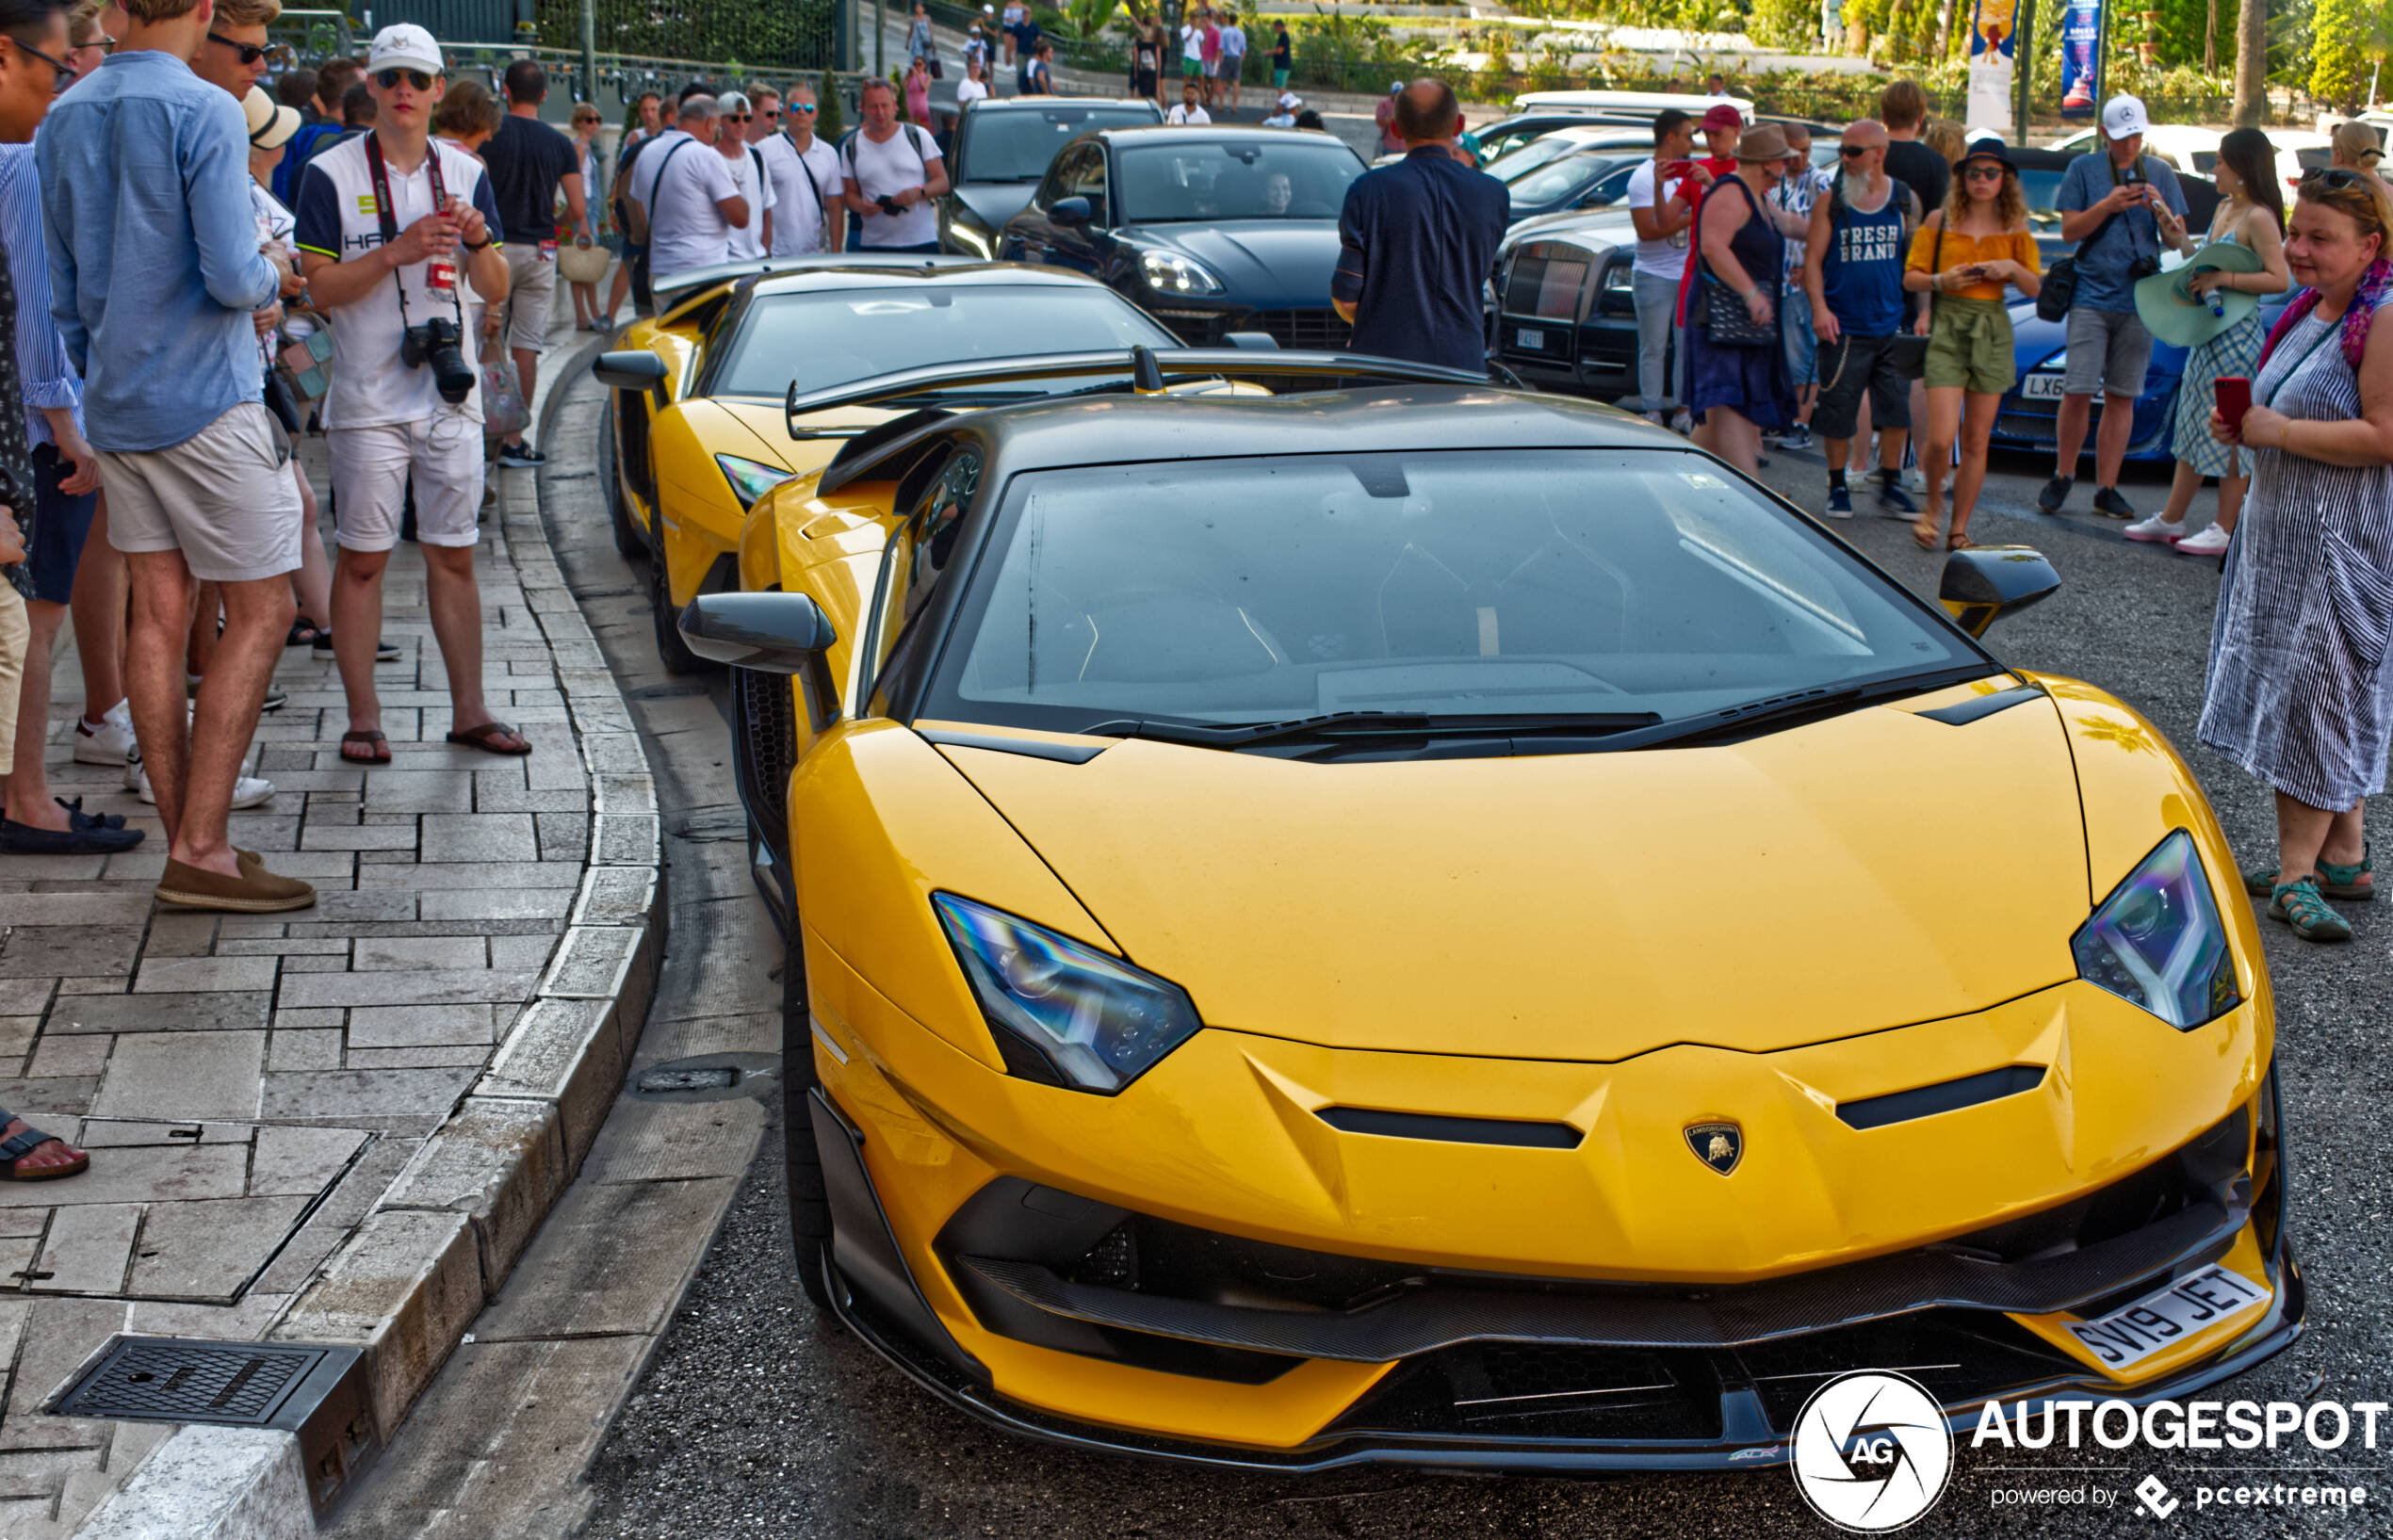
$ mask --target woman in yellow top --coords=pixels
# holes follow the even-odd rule
[[[1988,136],[1974,142],[1959,163],[1945,207],[1929,216],[1914,238],[1903,281],[1906,289],[1932,295],[1925,380],[1929,400],[1929,426],[1920,458],[1928,494],[1913,536],[1923,548],[1962,549],[1972,544],[1965,531],[1985,478],[1989,440],[2001,397],[2017,379],[2006,290],[2033,299],[2041,287],[2039,258],[2017,173],[2001,140]],[[1945,478],[1957,436],[1962,444],[1949,535],[1940,533]]]

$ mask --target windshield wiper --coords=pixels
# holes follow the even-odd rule
[[[1677,746],[1744,738],[1766,731],[1832,717],[1875,702],[1920,693],[2004,672],[1992,664],[1978,663],[1872,683],[1820,687],[1672,722],[1668,731],[1641,737],[1628,747]]]
[[[1659,725],[1663,719],[1653,712],[1534,714],[1434,714],[1373,710],[1343,710],[1278,721],[1213,725],[1145,719],[1116,719],[1080,729],[1085,735],[1148,738],[1197,746],[1231,748],[1314,736],[1343,738],[1400,736],[1519,736],[1559,731],[1591,736]]]

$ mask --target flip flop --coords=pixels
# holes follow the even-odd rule
[[[384,735],[379,731],[366,730],[345,733],[341,740],[339,753],[342,762],[368,766],[389,764],[392,756]],[[351,745],[364,745],[366,753],[351,753]]]
[[[499,756],[527,756],[533,751],[528,739],[518,748],[499,746],[493,740],[501,737],[523,737],[514,728],[503,722],[490,721],[473,728],[449,731],[445,738],[448,743],[473,748]]]
[[[54,1141],[64,1143],[62,1140],[27,1123],[25,1131],[0,1143],[0,1180],[18,1181],[52,1180],[78,1175],[90,1167],[88,1152],[68,1164],[20,1171],[17,1163],[41,1145]],[[14,1118],[0,1116],[0,1127]]]

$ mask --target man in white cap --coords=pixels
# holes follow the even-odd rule
[[[296,612],[288,575],[300,566],[301,511],[285,442],[263,405],[252,312],[274,300],[289,268],[261,253],[248,195],[248,140],[242,111],[230,93],[194,74],[187,62],[206,47],[215,9],[200,0],[134,0],[119,49],[60,102],[36,146],[53,282],[52,315],[85,385],[87,426],[109,504],[109,542],[127,556],[131,598],[125,683],[169,848],[156,896],[170,902],[254,915],[312,904],[314,888],[243,859],[227,837],[230,804],[268,685]],[[198,581],[220,583],[226,626],[187,718],[183,654]]]
[[[720,131],[714,147],[731,174],[739,197],[747,203],[752,215],[745,225],[733,227],[726,235],[725,256],[726,261],[761,260],[771,250],[774,188],[765,173],[765,163],[759,151],[748,141],[748,131],[756,117],[751,97],[736,89],[718,97]]]
[[[2036,499],[2043,513],[2059,513],[2073,487],[2096,391],[2106,397],[2096,442],[2096,511],[2125,521],[2136,513],[2116,488],[2155,339],[2136,313],[2134,282],[2157,269],[2164,250],[2188,251],[2187,204],[2169,165],[2141,153],[2149,120],[2141,99],[2124,93],[2111,98],[2101,110],[2104,154],[2082,155],[2069,164],[2056,200],[2062,240],[2077,244],[2076,283],[2067,320],[2067,371],[2056,430],[2057,464],[2053,477]]]
[[[1295,120],[1295,113],[1302,105],[1301,98],[1292,92],[1283,91],[1278,97],[1275,113],[1262,121],[1262,126],[1276,127],[1294,127]]]
[[[372,767],[390,762],[374,678],[384,575],[412,480],[430,614],[451,693],[448,742],[491,754],[523,756],[531,744],[488,709],[482,683],[482,614],[474,565],[484,477],[480,372],[470,364],[474,330],[463,308],[467,284],[485,305],[501,305],[511,289],[501,212],[481,162],[456,146],[431,138],[431,113],[445,93],[444,59],[427,29],[406,23],[382,29],[370,47],[366,82],[377,105],[373,130],[318,154],[302,171],[296,239],[314,301],[331,316],[335,345],[331,386],[320,408],[335,496],[334,649],[350,719],[338,749],[343,762]]]

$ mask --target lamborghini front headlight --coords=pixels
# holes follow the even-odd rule
[[[1202,1025],[1186,992],[1166,981],[1040,926],[952,894],[936,893],[932,900],[975,996],[991,1025],[1035,1056],[1066,1087],[1106,1094],[1115,1094],[1194,1034]]]
[[[742,510],[752,506],[757,499],[794,474],[790,471],[726,454],[716,454],[715,459],[728,480]]]
[[[2180,829],[2171,834],[2105,899],[2072,941],[2080,978],[2137,1004],[2179,1029],[2190,1031],[2241,1002],[2234,964],[2222,922],[2191,835]]]

